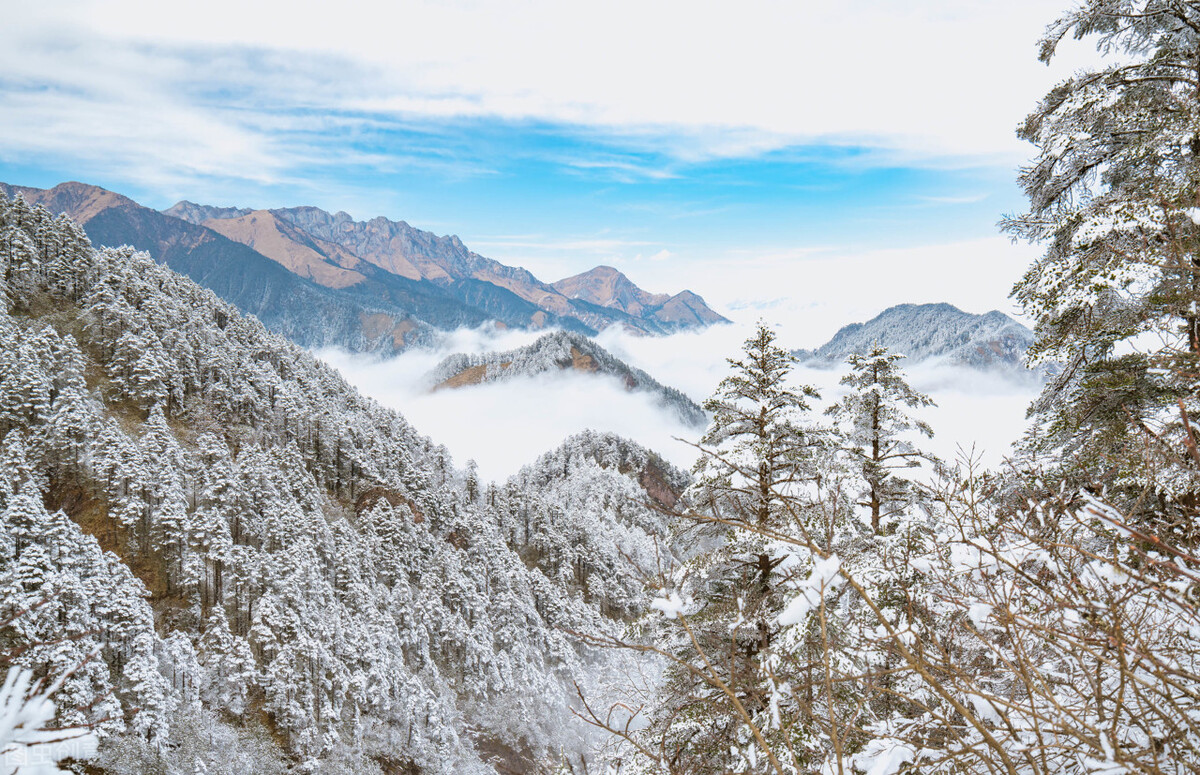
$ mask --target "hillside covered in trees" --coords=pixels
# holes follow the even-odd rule
[[[595,375],[599,378],[615,378],[626,391],[648,393],[663,407],[688,425],[703,427],[708,420],[702,408],[677,389],[661,384],[643,370],[630,366],[587,337],[569,332],[559,331],[542,336],[530,345],[509,351],[474,354],[453,354],[440,363],[424,378],[435,390],[449,389],[518,378],[565,372]]]
[[[678,497],[688,478],[645,450],[615,437],[578,436],[507,484],[485,487],[397,415],[360,396],[328,367],[144,254],[92,247],[76,225],[17,199],[0,201],[4,311],[0,339],[0,655],[40,676],[69,676],[57,696],[61,725],[91,724],[100,737],[99,768],[112,773],[175,772],[204,765],[208,772],[489,772],[484,760],[580,763],[589,745],[565,708],[576,686],[599,686],[622,659],[579,643],[570,631],[616,631],[646,603],[629,561],[664,551],[665,519],[646,503]]]

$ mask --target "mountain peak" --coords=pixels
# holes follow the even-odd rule
[[[178,218],[199,225],[206,221],[238,218],[249,214],[254,211],[250,208],[209,206],[199,204],[186,200],[182,200],[163,212],[166,215]]]
[[[0,182],[0,191],[11,197],[19,194],[31,204],[40,204],[52,213],[63,213],[81,224],[85,224],[100,213],[110,208],[137,204],[124,196],[100,187],[75,181],[68,181],[45,190],[4,184]]]
[[[552,287],[569,298],[608,309],[615,309],[633,317],[653,320],[668,331],[729,321],[708,307],[700,296],[686,290],[675,295],[650,293],[640,288],[618,269],[607,265],[601,265],[587,271],[555,282]]]
[[[477,354],[455,354],[443,360],[425,379],[435,390],[458,388],[485,383],[566,371],[599,375],[618,379],[627,391],[640,391],[655,395],[661,404],[672,411],[684,422],[694,427],[704,427],[708,418],[700,407],[680,391],[663,385],[646,373],[623,362],[594,341],[578,333],[557,331],[546,334],[527,346],[508,351]]]
[[[599,265],[577,276],[590,276],[604,278],[614,278],[629,279],[622,272],[614,267],[607,265]]]

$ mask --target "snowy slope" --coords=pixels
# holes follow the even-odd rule
[[[102,739],[98,766],[107,773],[179,772],[489,773],[491,756],[530,771],[590,755],[586,730],[574,725],[567,704],[577,681],[591,693],[627,656],[584,648],[568,631],[613,632],[646,604],[628,557],[645,557],[665,528],[659,513],[628,506],[676,497],[686,478],[638,446],[610,437],[579,437],[500,488],[450,466],[446,450],[416,433],[402,416],[360,396],[338,373],[185,277],[130,249],[93,249],[80,227],[37,206],[0,196],[0,473],[0,639],[15,663],[60,675],[82,664],[60,691],[59,724],[95,723]],[[587,526],[586,546],[568,525]]]
[[[902,304],[887,309],[866,323],[855,323],[842,328],[825,344],[813,351],[798,350],[793,353],[804,360],[839,363],[852,353],[866,353],[876,342],[906,356],[910,363],[935,360],[954,365],[1016,373],[1023,371],[1025,352],[1034,339],[1031,330],[997,310],[980,315],[963,312],[948,303],[918,305]]]

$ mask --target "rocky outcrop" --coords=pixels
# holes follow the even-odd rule
[[[218,207],[198,204],[184,200],[163,211],[164,214],[184,220],[197,225],[203,225],[207,220],[236,218],[253,213],[253,208],[224,207]]]
[[[687,290],[674,295],[649,293],[636,286],[624,274],[607,266],[549,285],[524,268],[509,266],[471,251],[456,235],[440,236],[382,216],[358,222],[345,212],[330,213],[316,207],[306,206],[274,210],[270,213],[318,241],[339,246],[380,269],[407,279],[432,283],[460,300],[491,312],[500,301],[492,296],[513,297],[530,306],[520,314],[497,318],[508,324],[528,328],[559,326],[588,334],[616,324],[645,334],[661,334],[728,321],[710,309],[699,296]],[[213,214],[214,219],[244,217],[247,213],[229,207],[227,215]],[[202,212],[190,206],[197,215],[218,212],[216,207]]]
[[[609,266],[599,266],[591,270],[553,283],[553,288],[569,298],[607,309],[620,311],[631,318],[656,323],[667,331],[729,322],[727,319],[710,309],[699,295],[686,290],[675,295],[650,293],[638,287],[617,269]]]
[[[203,225],[270,258],[296,274],[326,287],[340,289],[363,282],[367,277],[356,269],[364,262],[349,251],[337,245],[310,237],[269,211],[254,211],[234,218],[215,218],[204,221]]]

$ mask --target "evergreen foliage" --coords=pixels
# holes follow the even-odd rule
[[[1067,36],[1095,41],[1099,50],[1111,54],[1109,66],[1076,74],[1053,89],[1026,120],[1018,134],[1038,147],[1037,158],[1020,174],[1031,210],[1003,223],[1010,234],[1044,244],[1046,251],[1017,285],[1013,294],[1037,323],[1032,355],[1060,359],[1065,367],[1032,410],[1038,422],[1030,444],[1039,451],[1055,451],[1078,483],[1095,476],[1100,485],[1181,495],[1195,490],[1195,484],[1172,476],[1173,458],[1185,459],[1188,435],[1179,416],[1181,402],[1194,414],[1200,349],[1200,228],[1200,139],[1196,96],[1200,87],[1200,7],[1172,0],[1091,0],[1078,5],[1049,27],[1041,44],[1040,59],[1049,61]]]
[[[0,198],[0,268],[7,292],[0,327],[0,623],[2,662],[66,680],[58,694],[58,723],[91,725],[100,737],[100,764],[109,772],[238,771],[368,772],[406,767],[425,773],[486,771],[483,752],[579,764],[589,740],[562,716],[573,686],[594,686],[625,659],[578,643],[569,631],[616,632],[644,598],[628,556],[645,558],[667,529],[653,511],[633,505],[648,498],[638,474],[651,469],[676,492],[685,477],[643,450],[611,438],[589,437],[572,443],[565,469],[546,461],[503,487],[486,487],[450,466],[447,451],[417,434],[402,417],[358,395],[338,374],[187,279],[130,249],[93,249],[75,226],[21,200]],[[534,510],[542,527],[575,524],[587,533],[537,529],[517,540],[516,519]]]
[[[921,460],[931,458],[915,448],[909,435],[932,437],[933,432],[928,423],[910,416],[909,411],[933,405],[932,398],[911,389],[897,363],[904,357],[876,344],[866,355],[853,354],[846,359],[851,371],[840,380],[849,390],[848,394],[826,411],[840,425],[842,445],[849,454],[852,468],[865,486],[859,505],[869,509],[872,530],[877,534],[884,532],[886,522],[913,507],[916,493],[911,481],[896,472],[919,466]]]
[[[850,360],[849,395],[829,410],[844,430],[841,450],[815,448],[806,469],[820,487],[796,488],[794,473],[771,478],[767,442],[703,452],[725,465],[723,477],[703,479],[718,496],[698,499],[692,521],[724,529],[675,573],[663,574],[653,619],[612,646],[657,654],[668,663],[667,680],[636,725],[590,706],[590,721],[613,732],[640,772],[851,773],[1006,773],[1191,773],[1200,771],[1198,582],[1196,476],[1200,461],[1193,424],[1200,353],[1197,226],[1200,7],[1172,0],[1085,0],[1049,29],[1041,52],[1048,60],[1065,35],[1096,39],[1116,64],[1076,75],[1053,90],[1021,129],[1039,148],[1038,160],[1022,174],[1032,210],[1006,224],[1013,233],[1045,243],[1047,250],[1013,291],[1037,321],[1034,354],[1066,364],[1032,409],[1034,424],[1020,456],[1002,473],[981,472],[970,459],[935,471],[916,487],[901,481],[899,468],[918,454],[909,444],[933,431],[912,416],[929,400],[909,388],[895,368],[897,357],[880,348]],[[783,367],[750,369],[747,362],[767,364],[771,336],[759,332],[711,404],[760,396],[758,418],[792,402]],[[728,570],[746,545],[759,546],[775,573],[776,604],[766,618],[748,602],[755,587]],[[756,415],[717,410],[706,444],[722,444]],[[873,532],[846,518],[846,500],[870,510]],[[738,634],[756,619],[765,636],[748,648]],[[767,373],[781,375],[770,393],[751,389]]]

